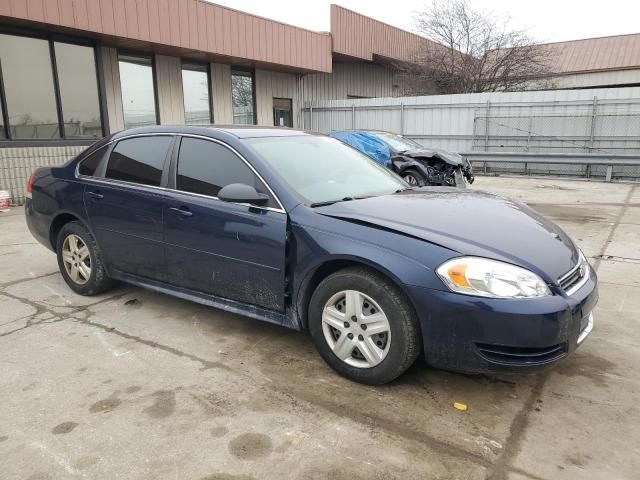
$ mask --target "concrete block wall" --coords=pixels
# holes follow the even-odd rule
[[[48,146],[46,147],[36,147],[0,148],[0,190],[8,190],[11,196],[10,203],[15,204],[22,204],[24,200],[27,179],[37,167],[61,165],[84,150],[87,146]]]

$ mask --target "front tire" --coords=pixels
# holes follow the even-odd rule
[[[101,253],[98,246],[90,232],[80,222],[71,222],[64,225],[58,234],[56,250],[60,272],[68,286],[75,292],[82,295],[90,296],[102,293],[112,288],[115,282],[106,275]]]
[[[420,187],[424,186],[428,184],[427,179],[419,172],[415,169],[407,169],[402,175],[403,179],[412,187]]]
[[[334,273],[321,282],[316,289],[309,304],[309,329],[315,345],[323,359],[335,370],[342,375],[357,382],[373,385],[385,384],[395,379],[411,366],[419,354],[421,345],[418,323],[415,313],[403,294],[396,286],[383,276],[366,268],[354,267]]]

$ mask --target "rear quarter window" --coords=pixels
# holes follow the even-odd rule
[[[102,147],[91,154],[86,158],[80,162],[78,169],[78,174],[86,176],[95,176],[95,173],[107,150],[107,147]]]

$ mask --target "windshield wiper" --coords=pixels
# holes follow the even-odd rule
[[[334,204],[335,203],[349,201],[354,200],[354,197],[344,197],[344,198],[336,200],[325,201],[321,202],[315,202],[310,204],[311,208],[325,206]]]

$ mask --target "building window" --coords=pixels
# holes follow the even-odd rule
[[[92,48],[70,44],[54,42],[56,62],[60,87],[60,95],[65,136],[69,138],[98,138],[102,136],[102,129],[97,75],[95,61],[95,54]]]
[[[38,38],[4,34],[0,34],[0,106],[2,110],[2,138],[20,139],[98,138],[103,136],[103,130],[99,99],[94,48]]]
[[[185,123],[190,124],[209,124],[213,123],[211,111],[210,92],[210,78],[208,65],[204,64],[182,63],[182,78],[185,118]]]
[[[143,57],[119,54],[119,65],[124,121],[125,128],[130,128],[158,124],[154,76],[152,59],[148,57]]]
[[[0,58],[4,88],[6,108],[8,119],[9,137],[19,139],[56,139],[61,138],[59,126],[49,42],[45,40],[10,35],[0,34]]]
[[[254,80],[252,72],[232,71],[232,90],[233,124],[256,124],[255,111],[255,103]]]

